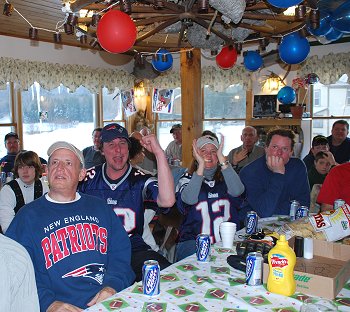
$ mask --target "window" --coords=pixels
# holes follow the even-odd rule
[[[1,158],[6,155],[7,152],[5,147],[3,143],[3,139],[5,135],[9,132],[13,131],[14,129],[15,128],[11,127],[13,119],[13,116],[11,104],[10,89],[10,85],[8,82],[6,85],[6,89],[4,90],[0,90],[0,141],[0,158]]]
[[[321,94],[321,90],[314,90],[313,103],[314,106],[320,106],[321,102],[320,101]]]
[[[241,85],[232,85],[223,92],[215,92],[210,90],[208,86],[205,86],[204,91],[204,116],[203,129],[212,131],[217,134],[220,140],[220,133],[224,135],[225,139],[224,155],[228,155],[229,151],[242,143],[240,139],[241,133],[245,126],[246,110],[246,92]]]
[[[92,145],[91,134],[94,128],[94,124],[95,96],[89,92],[86,88],[80,87],[74,92],[70,92],[70,90],[62,85],[57,88],[50,91],[41,88],[38,83],[34,83],[28,91],[22,91],[21,95],[22,99],[23,140],[25,149],[35,151],[40,156],[47,159],[47,150],[50,145],[56,141],[66,140],[75,145],[80,149]]]
[[[335,121],[339,119],[346,119],[349,123],[350,117],[350,87],[348,83],[348,77],[345,73],[336,83],[328,85],[324,85],[320,83],[313,84],[313,99],[314,97],[313,105],[312,128],[312,137],[318,134],[321,134],[328,137],[331,133],[332,126]]]
[[[125,121],[123,118],[123,107],[120,98],[120,90],[115,88],[114,92],[110,93],[109,93],[107,88],[103,88],[102,91],[103,113],[103,124],[105,125],[112,122],[116,122],[125,127]]]
[[[157,134],[158,139],[161,147],[165,150],[168,145],[173,139],[172,134],[170,134],[170,130],[173,125],[178,123],[182,123],[181,104],[181,88],[175,88],[174,91],[174,99],[173,114],[156,114]]]

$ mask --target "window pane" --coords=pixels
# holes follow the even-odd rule
[[[103,100],[103,120],[122,120],[123,118],[122,106],[121,101],[118,100],[118,99],[120,95],[120,90],[118,89],[114,89],[116,90],[112,93],[108,93],[108,89],[107,88],[103,88],[102,92]]]
[[[222,119],[229,119],[240,118],[245,119],[246,115],[246,92],[241,85],[232,85],[227,88],[225,92],[217,92],[210,90],[208,86],[205,86],[204,91],[204,118],[207,119],[211,118]]]
[[[8,83],[5,85],[7,86],[5,90],[0,90],[0,123],[10,123],[12,122],[12,118],[10,93],[10,84]]]
[[[313,116],[321,117],[322,116],[328,117],[329,116],[350,116],[350,107],[348,104],[348,98],[350,86],[347,82],[347,77],[345,74],[339,81],[334,84],[329,85],[325,85],[318,83],[313,85],[313,96],[314,100],[313,111]]]
[[[12,131],[14,131],[14,129],[10,127],[6,126],[2,127],[0,127],[0,139],[1,137],[0,146],[0,158],[4,157],[7,153],[7,151],[4,144],[4,138],[6,134]]]
[[[173,137],[171,133],[170,134],[171,127],[175,124],[179,123],[179,121],[175,122],[158,122],[157,133],[157,137],[161,146],[164,151],[168,145],[172,140],[173,142]]]
[[[221,122],[213,121],[205,121],[203,124],[203,130],[209,130],[213,132],[217,135],[220,141],[220,133],[224,135],[225,140],[224,143],[224,147],[223,153],[226,157],[230,151],[234,148],[240,146],[242,143],[240,138],[242,133],[242,131],[245,126],[245,121],[219,121]]]
[[[177,120],[181,121],[181,88],[177,88],[175,89],[174,90],[174,100],[173,113],[171,114],[158,114],[158,119],[161,120]]]
[[[29,90],[22,92],[22,100],[24,148],[28,150],[32,150],[38,153],[42,157],[47,159],[46,153],[49,146],[56,141],[63,140],[70,142],[80,149],[92,145],[91,134],[94,128],[94,115],[95,97],[85,87],[80,87],[73,93],[69,92],[69,89],[62,85],[57,88],[50,91],[42,89],[39,84],[35,83]]]
[[[333,119],[313,119],[312,124],[312,138],[317,135],[322,135],[327,137],[327,136],[331,135],[331,132],[333,124],[336,120],[342,119],[346,120],[350,125],[350,118],[346,119],[347,118],[337,118]]]

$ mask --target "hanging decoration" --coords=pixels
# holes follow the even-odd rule
[[[216,62],[218,66],[222,69],[228,69],[232,68],[235,64],[237,60],[237,53],[236,49],[232,46],[224,46],[220,52],[216,57]]]
[[[255,71],[259,69],[263,64],[263,60],[260,54],[256,51],[247,51],[244,56],[244,65],[247,70],[251,71]]]
[[[134,98],[134,91],[132,88],[131,90],[125,91],[120,92],[117,96],[117,101],[121,101],[126,115],[128,117],[136,113],[137,110],[136,109]]]
[[[296,98],[296,94],[295,90],[291,87],[290,86],[286,86],[282,88],[281,88],[278,93],[277,96],[278,101],[282,103],[283,104],[288,104],[292,103],[295,99]]]
[[[288,8],[292,6],[295,6],[304,1],[302,0],[268,0],[266,1],[275,7],[280,8]]]
[[[173,63],[173,58],[171,54],[168,50],[161,48],[155,54],[152,60],[152,64],[153,68],[159,72],[164,72],[168,70],[172,67]]]
[[[152,112],[159,113],[172,114],[173,110],[174,98],[174,90],[170,89],[155,89],[157,88],[153,89],[152,106]]]
[[[306,59],[310,51],[310,45],[307,39],[300,36],[299,32],[294,32],[284,37],[279,47],[279,53],[281,60],[287,64],[298,64]]]
[[[327,34],[331,29],[331,27],[330,23],[332,18],[329,12],[320,11],[320,20],[319,27],[315,29],[314,30],[310,22],[307,25],[308,32],[315,36],[323,36]]]
[[[110,10],[102,17],[97,26],[97,37],[102,48],[107,51],[111,53],[122,53],[127,51],[134,45],[136,38],[137,34],[137,30],[135,25],[130,16],[125,13],[118,10]]]

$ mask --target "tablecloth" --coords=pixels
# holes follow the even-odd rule
[[[310,297],[299,292],[290,297],[283,296],[271,293],[266,290],[266,285],[256,286],[246,286],[245,281],[245,273],[234,269],[228,265],[226,259],[231,254],[235,254],[234,250],[223,249],[218,244],[212,248],[212,257],[209,263],[199,263],[194,255],[172,265],[161,272],[160,285],[161,292],[159,296],[152,298],[142,295],[142,282],[135,284],[85,311],[89,312],[122,311],[151,311],[155,312],[186,311],[211,311],[234,312],[253,311],[294,312],[299,311],[303,301]],[[334,301],[338,307],[339,311],[350,311],[350,280],[342,290]]]

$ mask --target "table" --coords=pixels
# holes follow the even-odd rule
[[[220,243],[212,247],[212,258],[210,263],[199,263],[194,255],[172,265],[161,272],[161,280],[160,285],[161,293],[158,297],[150,298],[142,294],[142,283],[137,283],[96,305],[85,310],[86,312],[125,311],[152,311],[156,312],[167,311],[183,311],[246,312],[262,311],[285,312],[299,312],[302,303],[308,296],[297,292],[292,297],[286,297],[268,292],[264,286],[245,286],[245,274],[229,266],[226,261],[227,257],[231,254],[235,254],[235,251],[221,248]],[[336,300],[339,311],[350,311],[350,280],[339,294]]]

